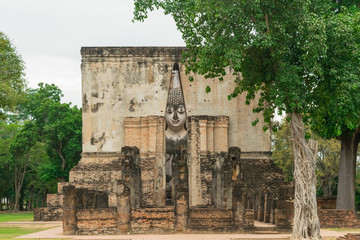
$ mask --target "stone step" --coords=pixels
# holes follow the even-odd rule
[[[251,240],[265,240],[263,239],[268,240],[288,240],[291,238],[287,236],[274,236],[262,235],[258,235],[260,236],[253,237],[247,236],[241,237],[237,237],[231,238],[230,236],[229,240],[244,240],[242,239]]]
[[[255,226],[255,233],[264,234],[275,234],[286,233],[290,233],[291,231],[291,227],[280,227],[276,226],[272,227],[263,227]]]
[[[222,232],[227,233],[234,232],[234,227],[232,226],[224,226],[218,227],[200,226],[188,226],[188,231],[194,233],[218,233]]]
[[[279,232],[277,231],[261,231],[255,230],[255,234],[279,234]]]

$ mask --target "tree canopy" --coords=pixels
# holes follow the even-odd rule
[[[342,88],[343,77],[338,78],[336,72],[345,69],[339,62],[347,61],[337,58],[343,54],[336,54],[344,47],[351,56],[346,58],[357,58],[357,53],[353,53],[354,48],[357,52],[359,47],[350,45],[331,45],[328,39],[340,39],[335,30],[339,27],[353,28],[351,21],[341,21],[342,16],[347,12],[346,5],[355,10],[359,8],[359,1],[312,0],[308,1],[292,0],[249,1],[183,0],[135,0],[134,20],[143,21],[154,8],[162,8],[166,14],[171,14],[182,35],[188,49],[183,55],[187,73],[197,73],[209,78],[217,78],[222,81],[227,68],[231,68],[237,85],[229,97],[230,99],[242,93],[246,94],[247,103],[255,99],[256,95],[260,96],[254,112],[263,112],[265,121],[270,125],[276,109],[287,114],[291,119],[291,133],[293,141],[295,190],[295,213],[292,239],[320,239],[320,229],[317,214],[315,194],[316,188],[315,169],[317,145],[314,141],[307,141],[303,122],[307,123],[312,114],[321,107],[327,108],[324,97],[325,89],[333,95],[346,91],[348,87]],[[359,79],[358,73],[351,68],[352,79]],[[336,92],[326,82],[330,82],[339,87]],[[356,92],[360,89],[358,84],[350,84]],[[349,31],[348,34],[354,34],[350,39],[356,37],[356,31]]]
[[[24,74],[24,63],[21,57],[17,52],[15,47],[12,44],[8,37],[4,33],[0,32],[0,118],[4,118],[6,111],[14,110],[17,104],[23,95],[26,85]]]
[[[0,169],[7,169],[7,171],[0,171],[0,198],[5,196],[13,206],[7,206],[16,210],[21,210],[24,205],[24,196],[27,200],[26,204],[29,211],[34,205],[39,207],[39,202],[43,205],[46,199],[46,192],[52,192],[53,193],[57,191],[57,181],[67,181],[70,169],[75,166],[80,159],[82,128],[81,110],[66,103],[61,103],[62,92],[58,87],[53,84],[46,84],[40,83],[36,89],[27,89],[24,98],[18,105],[15,112],[6,120],[0,120]],[[8,179],[4,183],[1,179]],[[9,186],[10,181],[14,187]]]

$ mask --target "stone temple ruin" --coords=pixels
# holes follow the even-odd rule
[[[293,187],[284,182],[282,172],[271,160],[270,133],[262,130],[261,123],[252,128],[251,122],[262,116],[252,113],[252,105],[245,105],[244,95],[228,101],[227,96],[234,89],[234,83],[231,79],[231,70],[223,82],[207,79],[199,75],[194,75],[194,81],[190,82],[181,61],[183,47],[85,47],[81,49],[82,61],[83,117],[83,148],[82,159],[70,173],[69,183],[59,183],[58,194],[48,196],[48,208],[38,210],[35,217],[41,219],[55,219],[63,216],[64,234],[92,234],[202,232],[212,231],[233,232],[254,231],[254,220],[272,223],[285,227],[291,225]],[[206,95],[205,86],[210,86],[212,91]]]

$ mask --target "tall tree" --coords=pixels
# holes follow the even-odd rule
[[[14,110],[17,104],[23,95],[26,85],[24,74],[24,64],[22,59],[9,39],[4,33],[0,32],[0,118],[4,118],[6,116],[6,112],[9,111]]]
[[[8,183],[14,181],[14,176],[13,171],[10,171],[10,165],[12,156],[10,150],[10,145],[14,137],[19,130],[20,126],[17,124],[8,124],[5,120],[0,120],[0,199],[6,198],[7,200],[10,199],[13,192],[13,185]],[[0,210],[2,210],[1,207],[0,205]]]
[[[162,8],[166,14],[171,14],[181,32],[188,49],[184,54],[184,61],[186,65],[186,73],[198,73],[203,75],[207,78],[222,78],[226,73],[225,68],[230,67],[237,80],[238,85],[229,98],[235,97],[239,94],[246,92],[246,99],[248,103],[255,98],[257,92],[260,96],[258,107],[253,110],[259,112],[263,111],[265,121],[269,123],[274,114],[276,108],[285,113],[291,118],[291,133],[293,141],[293,150],[295,161],[294,177],[295,181],[295,213],[292,239],[320,239],[320,228],[317,212],[315,195],[316,189],[315,168],[317,145],[312,141],[308,141],[305,137],[304,122],[307,123],[310,111],[316,107],[315,102],[321,102],[316,98],[323,98],[321,94],[315,94],[321,81],[332,81],[340,83],[341,79],[334,78],[330,79],[324,73],[323,58],[333,68],[337,69],[333,62],[332,55],[327,55],[328,46],[327,37],[327,18],[334,15],[333,2],[329,0],[314,0],[310,1],[290,0],[279,1],[275,0],[246,1],[230,0],[226,1],[208,0],[182,0],[178,1],[170,0],[135,0],[134,19],[143,21],[147,16],[148,12],[156,8]]]
[[[321,60],[324,77],[328,81],[319,81],[314,93],[319,96],[316,100],[317,107],[311,112],[312,118],[312,129],[324,138],[337,138],[341,140],[341,148],[337,197],[337,202],[336,204],[338,209],[350,209],[355,211],[356,169],[356,159],[358,146],[360,139],[360,67],[360,4],[356,5],[353,1],[339,1],[352,7],[349,9],[340,9],[336,14],[328,15],[326,29],[326,39],[328,48],[327,53],[327,58]]]
[[[76,165],[80,158],[81,148],[81,138],[82,134],[81,130],[82,124],[81,111],[76,106],[72,107],[68,104],[59,102],[62,96],[62,93],[58,86],[40,83],[38,89],[30,89],[24,102],[21,106],[21,112],[24,114],[20,114],[21,119],[27,119],[23,127],[20,131],[12,145],[14,153],[25,155],[37,142],[44,142],[47,149],[47,153],[51,160],[51,164],[46,165],[48,171],[52,173],[50,178],[56,178],[60,181],[65,181],[71,168]],[[25,141],[23,136],[28,137]]]

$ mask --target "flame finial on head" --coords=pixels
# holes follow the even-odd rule
[[[175,75],[173,81],[171,85],[171,88],[169,92],[168,99],[168,104],[179,105],[181,104],[184,105],[184,100],[180,82],[179,73],[176,69],[172,73]]]

